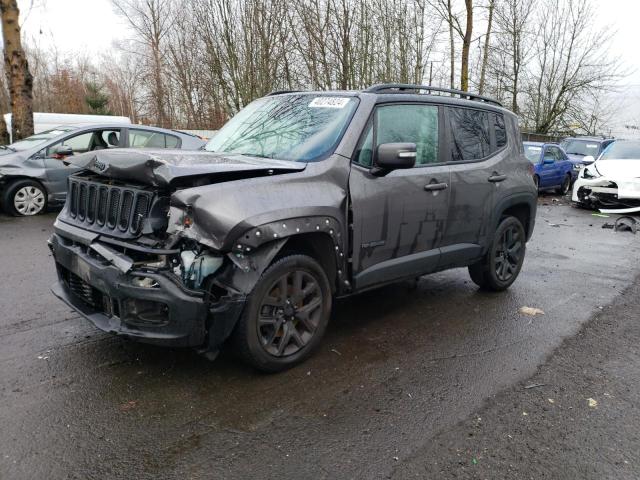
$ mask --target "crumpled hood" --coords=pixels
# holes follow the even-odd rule
[[[630,159],[618,160],[611,159],[613,160],[598,160],[593,164],[600,175],[608,177],[613,180],[620,179],[627,179],[640,178],[640,159],[634,160]]]
[[[235,154],[223,154],[201,151],[168,150],[112,149],[94,151],[65,158],[66,162],[109,178],[132,181],[162,188],[170,187],[187,183],[200,177],[207,177],[209,184],[231,178],[246,178],[256,176],[295,172],[305,170],[306,163],[252,157]]]

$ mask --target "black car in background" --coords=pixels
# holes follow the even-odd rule
[[[0,146],[0,203],[7,214],[18,216],[35,215],[44,211],[48,205],[60,205],[65,201],[67,190],[67,178],[80,170],[66,161],[68,157],[91,151],[104,150],[119,148],[152,148],[197,150],[206,143],[198,137],[177,131],[145,126],[115,124],[96,124],[80,126],[63,126],[34,135],[6,146]]]
[[[587,165],[593,163],[598,157],[615,139],[599,137],[588,137],[575,137],[565,138],[560,144],[571,160]]]

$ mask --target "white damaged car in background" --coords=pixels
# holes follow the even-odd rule
[[[582,168],[573,186],[572,200],[583,207],[599,209],[602,213],[629,213],[640,212],[640,141],[628,141],[618,140],[611,144],[598,158],[595,162]]]

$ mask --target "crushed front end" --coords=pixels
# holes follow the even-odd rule
[[[70,177],[67,201],[55,224],[55,230],[49,241],[58,274],[58,281],[52,288],[53,293],[102,330],[144,342],[176,347],[193,347],[206,351],[216,351],[231,332],[243,308],[246,294],[216,281],[218,276],[230,277],[229,270],[237,270],[237,266],[231,258],[187,237],[180,231],[168,229],[169,223],[186,222],[182,229],[189,228],[189,218],[170,219],[170,190],[129,181],[125,183],[87,171]]]

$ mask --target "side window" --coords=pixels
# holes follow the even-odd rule
[[[556,160],[556,156],[555,156],[553,147],[546,147],[544,153],[544,161],[550,161],[554,162]]]
[[[105,130],[101,132],[100,137],[102,141],[107,147],[105,148],[115,148],[119,147],[120,135],[120,130]]]
[[[91,141],[94,133],[92,132],[82,133],[82,134],[70,137],[62,141],[52,145],[47,148],[46,155],[47,158],[51,158],[55,152],[56,149],[61,146],[68,146],[72,148],[74,154],[84,153],[90,150]]]
[[[438,107],[431,105],[406,105],[399,104],[379,107],[376,113],[376,145],[388,143],[415,143],[417,149],[416,166],[438,162]]]
[[[129,142],[131,148],[177,148],[179,141],[177,137],[156,132],[145,130],[129,129]]]
[[[494,122],[495,138],[496,146],[497,151],[507,145],[507,137],[505,125],[504,118],[502,114],[493,114]]]
[[[489,115],[487,112],[464,108],[448,107],[449,117],[449,122],[451,161],[460,161],[479,160],[486,157],[490,154]]]
[[[169,135],[165,135],[165,138],[166,148],[178,148],[179,146],[179,141],[178,137],[173,136]]]

